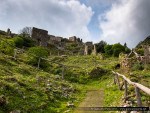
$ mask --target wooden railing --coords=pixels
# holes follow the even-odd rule
[[[125,75],[120,74],[116,72],[112,71],[115,76],[114,79],[114,83],[116,84],[117,83],[120,90],[121,90],[124,84],[125,92],[124,96],[125,102],[131,97],[133,96],[129,96],[128,95],[128,86],[127,85],[129,84],[135,87],[135,95],[134,96],[136,96],[137,101],[137,105],[138,107],[142,107],[142,105],[141,96],[139,91],[141,90],[149,95],[150,95],[150,89],[147,87],[141,84],[134,82],[133,82],[129,79],[126,77],[125,76]],[[124,83],[121,85],[119,80],[119,76],[123,78],[124,79]]]

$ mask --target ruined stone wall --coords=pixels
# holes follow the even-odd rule
[[[86,42],[84,46],[85,46],[84,51],[84,55],[91,55],[89,54],[97,55],[96,45],[94,44],[93,46],[93,42]]]
[[[59,42],[61,42],[62,41],[62,37],[55,37],[55,40]]]
[[[144,48],[144,54],[145,60],[145,64],[150,64],[150,46],[149,45],[145,45]]]
[[[88,46],[93,46],[93,42],[86,42],[85,44]]]
[[[92,52],[93,55],[97,55],[96,45],[94,43],[94,48]]]
[[[74,42],[81,43],[82,41],[82,39],[75,37],[77,36],[71,36],[73,37],[69,37],[69,41]]]
[[[33,27],[32,32],[32,39],[34,39],[36,41],[37,45],[42,46],[47,46],[48,38],[48,31],[41,29],[40,29]]]
[[[84,55],[88,55],[88,47],[89,46],[85,45]]]
[[[69,41],[76,42],[76,38],[77,40],[76,36],[71,36],[73,37],[69,37]]]

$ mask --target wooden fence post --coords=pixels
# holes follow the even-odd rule
[[[127,81],[125,79],[124,81],[125,91],[124,98],[125,98],[124,102],[126,102],[128,94],[127,90],[128,91],[127,85]]]
[[[114,84],[116,84],[116,75],[114,75]]]
[[[62,79],[64,79],[64,76],[65,66],[62,66]]]
[[[122,90],[124,85],[124,82],[123,82],[120,87],[120,90]]]
[[[135,86],[135,91],[137,102],[138,107],[142,107],[141,96],[140,95],[139,88]]]
[[[38,70],[40,67],[41,57],[40,59],[39,57],[38,64]]]
[[[14,49],[14,59],[16,60],[17,51],[18,50]]]
[[[119,89],[120,91],[120,83],[119,78],[117,73],[116,76],[116,77]]]

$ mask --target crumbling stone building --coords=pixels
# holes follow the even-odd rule
[[[92,53],[94,55],[98,54],[97,53],[96,49],[96,45],[94,44],[93,46],[93,42],[86,42],[85,44],[84,55],[88,55]]]
[[[48,38],[48,31],[46,30],[41,29],[33,27],[32,30],[32,36],[31,34],[32,39],[36,41],[37,45],[41,46],[45,46],[46,47],[47,46]]]
[[[53,35],[48,35],[49,40],[48,38],[49,41],[48,42],[52,44],[56,44],[61,43],[61,42],[63,38],[62,37],[58,37],[57,35],[57,37]]]
[[[138,54],[133,50],[127,55],[123,55],[125,56],[121,58],[122,57],[118,56],[122,59],[119,60],[121,60],[120,64],[121,64],[122,69],[126,70],[130,70],[135,63],[138,62],[141,64],[146,64],[144,65],[149,64],[150,64],[150,46],[148,45],[144,45],[142,46],[144,50],[144,56],[141,56]]]
[[[75,37],[77,36],[71,36],[73,37],[69,37],[69,41],[74,42],[82,42],[82,39]]]

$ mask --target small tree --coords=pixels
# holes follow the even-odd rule
[[[21,31],[20,29],[20,34],[24,36],[22,37],[31,37],[32,33],[32,27],[24,27]]]
[[[32,47],[27,51],[29,52],[27,52],[29,57],[29,61],[28,62],[33,65],[36,66],[38,63],[39,58],[47,58],[48,56],[48,50],[42,47]],[[45,60],[41,60],[40,66],[43,68],[46,66],[46,61]]]
[[[112,47],[114,45],[105,45],[104,48],[105,54],[109,56],[111,56],[113,54]]]
[[[115,44],[112,46],[113,54],[114,57],[119,57],[119,55],[121,52],[125,52],[125,47],[119,43],[118,43],[116,44]]]
[[[108,44],[106,42],[102,40],[101,42],[100,40],[100,42],[96,44],[98,54],[99,53],[104,53],[105,52],[104,47]]]

